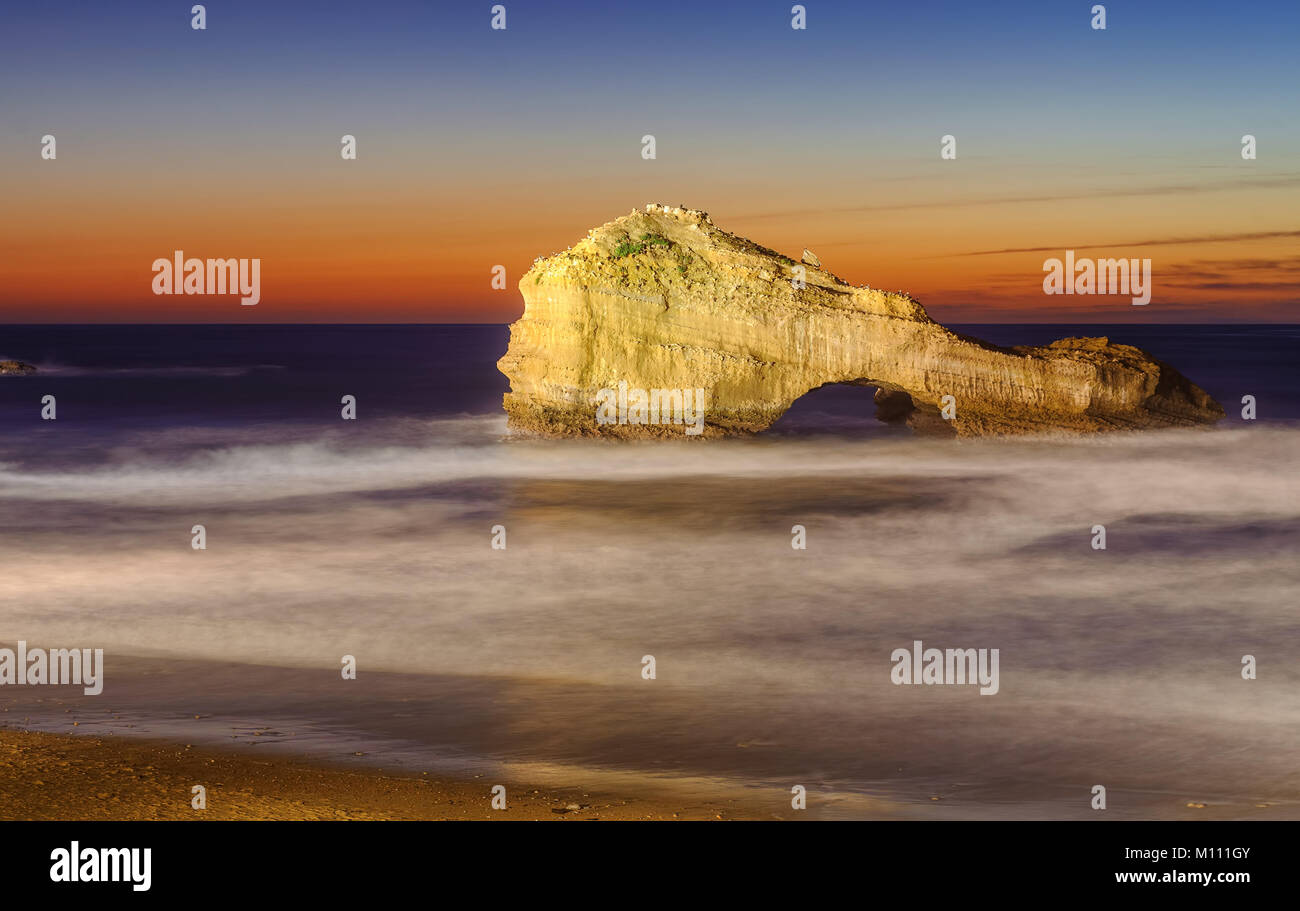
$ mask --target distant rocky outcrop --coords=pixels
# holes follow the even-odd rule
[[[37,368],[31,365],[15,360],[0,360],[0,375],[17,375],[32,374],[37,372]]]
[[[497,366],[511,381],[504,402],[512,427],[560,435],[681,436],[690,423],[614,421],[599,412],[622,382],[618,408],[624,409],[627,389],[673,391],[704,390],[703,436],[762,432],[806,392],[831,382],[877,387],[878,417],[906,421],[919,429],[966,435],[1062,430],[1079,432],[1207,424],[1224,417],[1222,407],[1179,373],[1139,349],[1100,338],[1066,338],[1045,347],[1000,347],[952,332],[933,321],[909,294],[852,286],[822,268],[807,250],[803,264],[716,227],[705,212],[652,204],[595,229],[568,250],[537,261],[519,282],[526,310],[512,326],[509,347]]]

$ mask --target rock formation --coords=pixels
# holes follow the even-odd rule
[[[511,381],[504,402],[512,427],[558,435],[681,436],[690,423],[615,421],[597,414],[610,389],[704,391],[704,436],[752,433],[766,429],[802,395],[829,382],[874,386],[881,419],[906,419],[917,428],[966,435],[1062,430],[1077,432],[1206,424],[1222,418],[1222,406],[1172,368],[1138,349],[1101,338],[1066,338],[1045,347],[1000,347],[953,333],[932,320],[910,295],[852,286],[822,268],[793,260],[714,226],[705,212],[653,204],[593,230],[569,250],[536,261],[519,282],[526,310],[512,326],[509,347],[497,366]]]
[[[10,375],[31,374],[36,372],[36,367],[16,360],[0,360],[0,375]]]

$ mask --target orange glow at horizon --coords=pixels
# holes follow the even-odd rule
[[[521,177],[486,195],[469,182],[409,187],[387,170],[361,172],[345,181],[325,170],[265,177],[256,185],[232,175],[198,182],[176,173],[113,179],[69,166],[64,174],[38,169],[9,198],[15,217],[0,227],[5,280],[0,291],[0,321],[16,322],[508,322],[523,310],[517,283],[534,259],[566,248],[593,227],[655,199],[709,210],[718,226],[797,258],[804,246],[814,250],[828,269],[851,283],[911,292],[940,322],[1296,321],[1296,281],[1300,266],[1287,220],[1296,209],[1297,187],[1163,194],[1157,206],[1141,185],[1132,194],[1090,197],[1086,190],[1043,192],[994,170],[976,184],[914,177],[879,183],[856,206],[830,188],[835,180],[810,181],[798,192],[756,193],[746,178],[731,184],[683,174],[670,181],[627,180],[628,190],[615,192],[606,181],[538,188]],[[1043,261],[1072,247],[1079,256],[1152,258],[1154,294],[1149,307],[1133,307],[1125,297],[1049,297],[1042,292]],[[189,257],[261,258],[261,303],[242,308],[236,296],[153,295],[151,263],[180,249]],[[491,289],[491,269],[500,263],[507,269],[507,290]]]

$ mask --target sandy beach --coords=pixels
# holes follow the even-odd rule
[[[0,820],[643,820],[772,818],[757,808],[730,801],[679,806],[661,797],[604,793],[584,789],[579,783],[567,788],[533,786],[529,782],[423,774],[418,776],[385,774],[383,770],[344,769],[290,757],[257,758],[235,752],[113,737],[75,737],[0,729]],[[490,790],[495,783],[507,788],[507,809],[492,810]],[[197,783],[207,788],[207,809],[191,808],[191,788]]]

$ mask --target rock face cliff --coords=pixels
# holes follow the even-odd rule
[[[36,369],[34,366],[14,360],[0,360],[0,375],[24,375],[36,373]]]
[[[1069,338],[1044,347],[1003,348],[954,333],[935,323],[909,295],[851,286],[824,269],[809,255],[800,263],[716,227],[704,212],[652,204],[595,229],[570,249],[535,262],[519,283],[526,311],[512,326],[509,347],[497,366],[511,381],[504,402],[512,427],[556,435],[681,436],[691,431],[692,390],[703,400],[702,436],[754,433],[769,427],[804,393],[829,383],[877,386],[878,417],[908,421],[919,429],[967,435],[1063,430],[1082,432],[1212,423],[1225,414],[1217,403],[1178,372],[1136,348],[1099,338]],[[664,420],[669,404],[684,392],[688,408],[685,421]],[[657,392],[657,421],[645,421],[644,396]]]

